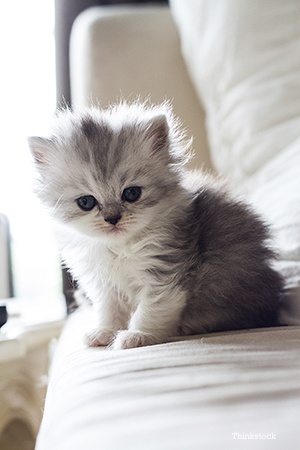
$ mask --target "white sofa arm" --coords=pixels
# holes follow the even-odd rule
[[[204,122],[204,114],[186,69],[181,53],[179,36],[168,7],[150,6],[152,7],[115,7],[111,8],[99,7],[90,8],[79,15],[74,24],[71,35],[70,52],[71,97],[74,108],[80,108],[94,102],[99,102],[103,108],[109,103],[113,103],[120,97],[131,100],[139,96],[146,98],[150,95],[153,102],[161,102],[167,99],[172,99],[176,114],[182,119],[190,134],[194,136],[194,145],[196,152],[196,166],[204,164],[210,167],[210,162]]]

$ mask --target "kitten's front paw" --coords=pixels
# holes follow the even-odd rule
[[[87,333],[84,337],[84,342],[87,346],[92,347],[102,346],[106,346],[112,342],[115,336],[115,332],[108,330],[102,329],[98,329],[96,328]]]
[[[145,333],[141,331],[135,331],[123,330],[119,331],[111,347],[116,350],[134,348],[144,346],[152,345],[158,343],[157,339],[153,336],[149,334]]]

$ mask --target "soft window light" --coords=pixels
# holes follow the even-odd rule
[[[46,133],[55,108],[55,69],[54,46],[54,0],[18,0],[14,2],[7,2],[2,6],[0,32],[2,62],[1,81],[1,114],[0,183],[0,212],[4,213],[9,219],[12,237],[12,255],[15,296],[30,300],[47,298],[61,291],[61,274],[58,253],[48,217],[32,192],[32,181],[34,177],[33,164],[27,144],[27,135]]]

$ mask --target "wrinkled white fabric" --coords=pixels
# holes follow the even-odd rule
[[[91,319],[89,310],[75,312],[69,319],[60,341],[51,372],[44,416],[35,450],[182,450],[251,448],[268,449],[296,448],[299,436],[300,392],[300,328],[296,327],[210,334],[148,347],[127,350],[113,351],[102,348],[83,348],[82,336]],[[273,433],[276,438],[271,440],[264,439],[246,440],[234,438],[233,433],[265,435]]]
[[[183,52],[190,73],[198,93],[205,106],[213,162],[218,171],[242,180],[259,169],[268,161],[299,138],[300,120],[300,9],[298,0],[225,0],[171,0],[171,8],[180,32]]]

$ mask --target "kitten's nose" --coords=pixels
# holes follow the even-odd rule
[[[104,220],[107,222],[111,223],[112,225],[116,225],[121,218],[121,217],[119,214],[118,216],[110,217],[105,218]]]

